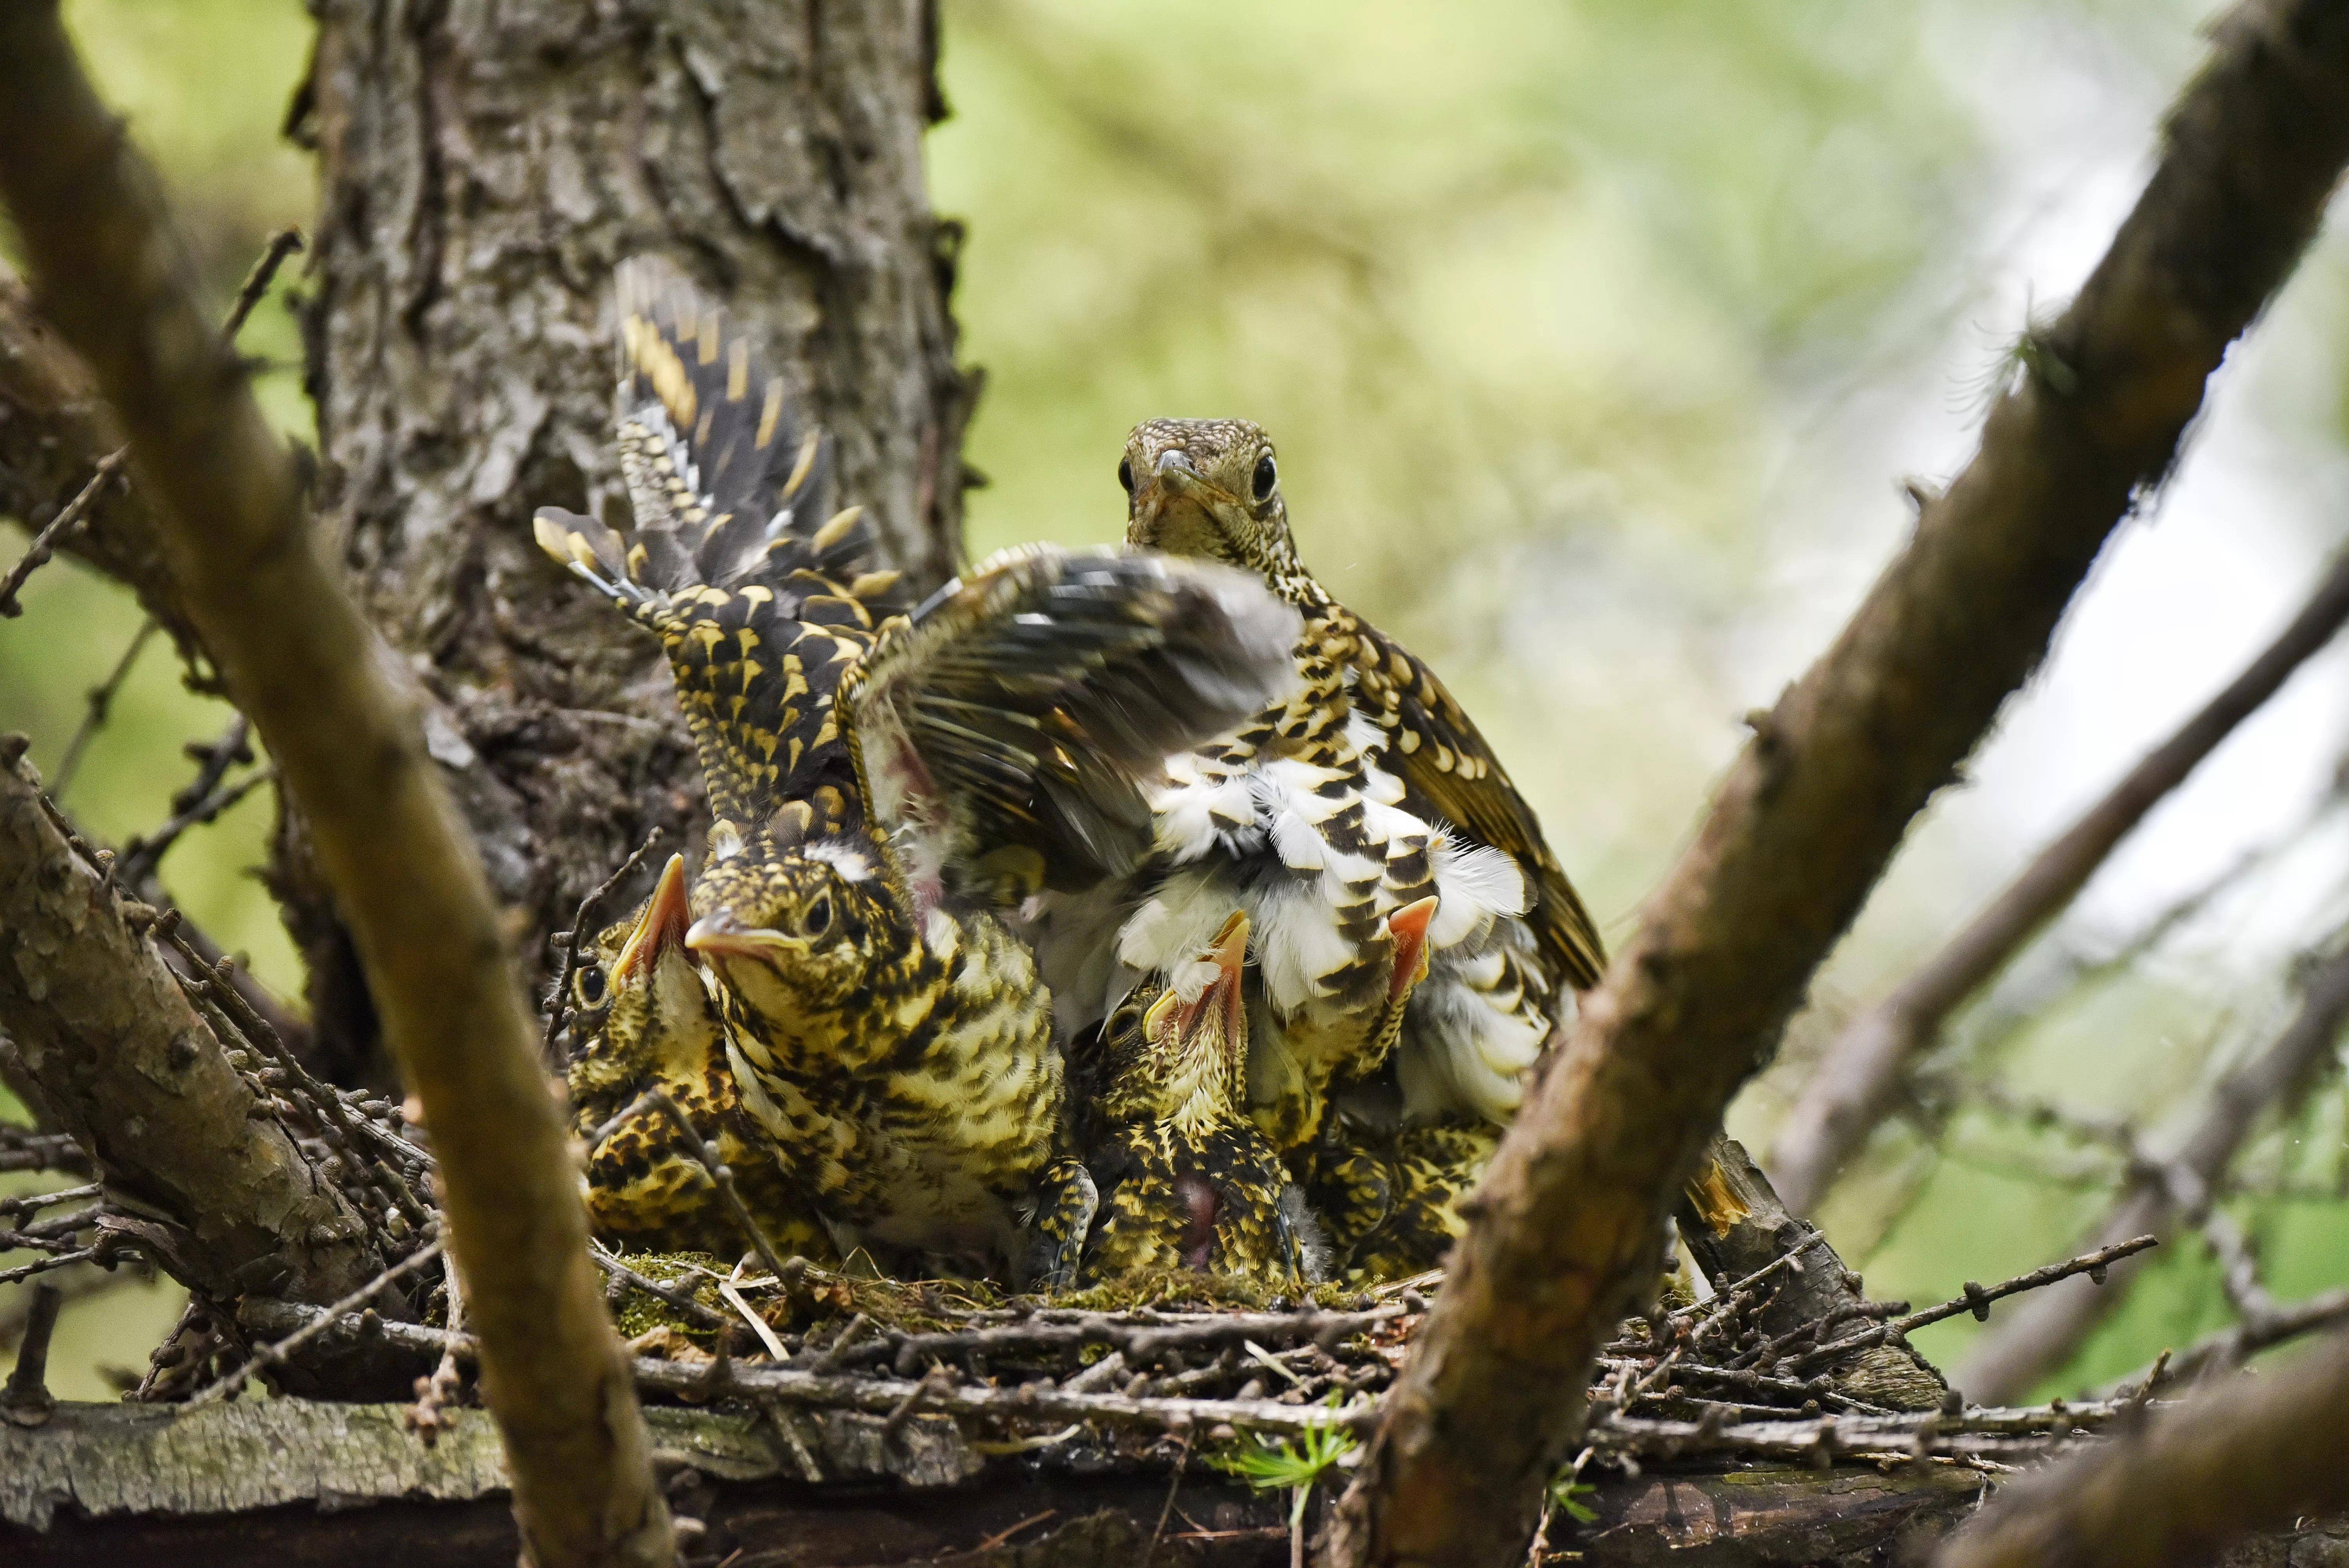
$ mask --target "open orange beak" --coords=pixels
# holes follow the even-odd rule
[[[1438,906],[1438,898],[1433,894],[1393,911],[1387,918],[1387,926],[1394,944],[1393,965],[1389,984],[1389,1006],[1400,1005],[1429,973],[1428,930]]]
[[[1204,956],[1216,966],[1216,973],[1195,1000],[1185,1003],[1171,989],[1158,999],[1144,1016],[1144,1028],[1154,1038],[1171,1026],[1180,1043],[1188,1046],[1209,1021],[1221,1024],[1223,1039],[1229,1044],[1245,1040],[1242,984],[1249,926],[1246,912],[1235,911],[1223,924]]]
[[[644,911],[640,914],[616,963],[613,976],[615,983],[650,970],[666,951],[686,943],[689,923],[683,855],[673,855],[667,864]]]

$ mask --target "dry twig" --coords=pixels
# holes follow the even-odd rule
[[[2074,896],[2138,822],[2313,655],[2329,644],[2349,615],[2349,553],[2337,558],[2312,596],[2277,637],[2223,689],[2139,762],[1950,942],[1888,995],[1850,1022],[1832,1043],[1783,1123],[1768,1161],[1783,1196],[1798,1212],[1813,1209],[1833,1177],[1897,1103],[1903,1072],[1936,1040],[1947,1017],[2013,958]]]
[[[2135,1179],[2092,1233],[2098,1242],[2169,1230],[2180,1214],[2179,1195],[2193,1198],[2209,1215],[2209,1196],[2262,1117],[2291,1103],[2312,1081],[2315,1068],[2330,1054],[2349,1015],[2349,934],[2305,975],[2300,1011],[2271,1045],[2225,1075],[2212,1089],[2195,1122],[2169,1155],[2147,1156]],[[1975,1342],[1958,1380],[1977,1397],[1994,1400],[2015,1398],[2054,1371],[2123,1295],[2132,1270],[2121,1269],[2111,1291],[2058,1290],[2041,1296]]]

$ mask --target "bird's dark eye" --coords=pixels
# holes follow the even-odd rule
[[[602,1006],[606,997],[607,988],[605,974],[600,967],[590,966],[580,969],[575,975],[574,984],[574,992],[580,1006],[592,1009]]]
[[[1261,457],[1254,469],[1252,480],[1253,499],[1260,504],[1269,499],[1278,482],[1278,471],[1274,458],[1268,452]]]
[[[803,923],[804,934],[810,937],[820,937],[828,931],[833,920],[833,907],[829,893],[818,897],[808,910]]]
[[[1117,470],[1118,480],[1123,490],[1131,496],[1134,488],[1133,472],[1130,459],[1121,459]]]

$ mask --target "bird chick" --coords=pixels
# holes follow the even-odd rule
[[[1178,966],[1166,985],[1139,988],[1112,1014],[1103,1037],[1100,1099],[1083,1163],[1098,1195],[1087,1233],[1063,1241],[1053,1271],[1086,1284],[1137,1273],[1176,1269],[1231,1275],[1280,1290],[1295,1289],[1324,1278],[1326,1260],[1317,1228],[1279,1158],[1243,1109],[1248,1026],[1241,993],[1248,923],[1236,912],[1199,955]]]
[[[709,302],[676,276],[638,263],[624,270],[621,448],[635,517],[625,531],[549,508],[537,516],[541,545],[661,638],[702,760],[714,814],[709,859],[692,888],[689,945],[711,971],[736,1088],[778,1168],[812,1194],[837,1241],[999,1262],[1018,1272],[1017,1206],[1054,1150],[1061,1104],[1062,1049],[1051,997],[1008,914],[1042,889],[1081,889],[1123,872],[1148,849],[1150,820],[1140,779],[1166,755],[1226,727],[1285,686],[1295,615],[1236,573],[1143,553],[1012,551],[908,608],[853,508],[829,516],[830,452]]]
[[[609,1243],[637,1251],[700,1251],[732,1259],[750,1247],[707,1171],[665,1110],[641,1098],[650,1089],[665,1090],[684,1111],[702,1142],[714,1142],[752,1220],[780,1253],[831,1263],[836,1255],[813,1208],[750,1139],[726,1055],[722,1019],[684,942],[689,924],[682,856],[672,856],[645,907],[633,919],[606,929],[574,981],[577,1001],[605,1016],[567,1073],[576,1132],[588,1140],[585,1195],[592,1229]]]
[[[1497,1130],[1482,1117],[1458,1116],[1407,1125],[1376,1125],[1350,1116],[1331,1117],[1319,1141],[1291,1163],[1297,1165],[1308,1201],[1323,1219],[1331,1253],[1333,1276],[1361,1285],[1407,1277],[1439,1267],[1466,1223],[1460,1205],[1479,1181],[1498,1141]]]

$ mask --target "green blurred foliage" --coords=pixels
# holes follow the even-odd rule
[[[969,223],[957,303],[968,359],[989,373],[968,456],[993,481],[970,498],[972,553],[1035,537],[1105,542],[1123,528],[1112,468],[1127,428],[1152,415],[1247,414],[1274,432],[1304,553],[1338,593],[1432,659],[1485,726],[1614,940],[1684,841],[1752,707],[1822,648],[1906,525],[1891,484],[1912,467],[1954,463],[2029,300],[2061,299],[2132,191],[2159,108],[2192,68],[2208,5],[2178,0],[1805,0],[1740,7],[1683,0],[1467,0],[1454,5],[954,0],[946,6],[947,120],[929,139],[936,205]],[[222,304],[272,228],[305,218],[314,194],[305,159],[276,138],[309,29],[294,0],[68,0],[68,15],[103,84],[166,172]],[[1994,1025],[1995,999],[1956,1030],[1946,1068],[2162,1127],[2236,1054],[2267,1039],[2286,1004],[2276,944],[2240,944],[2258,882],[2147,961]],[[1890,1129],[1825,1215],[1877,1293],[1927,1300],[2060,1256],[2098,1209],[2106,1168],[2055,1138],[1972,1110],[1934,1139]],[[1732,1126],[1758,1141],[1836,1022],[1933,948],[2073,805],[2013,813],[1961,793],[1937,805]],[[50,769],[138,618],[112,587],[63,564],[35,579],[23,620],[0,626],[0,729],[26,728]],[[218,731],[225,713],[181,689],[162,646],[149,647],[66,800],[109,838],[151,827],[189,770],[176,748]],[[2337,246],[2315,255],[2265,330],[2297,356],[2233,373],[2226,395],[2314,470],[2343,458],[2344,268]],[[2267,1135],[2246,1166],[2294,1192],[2247,1208],[2287,1300],[2349,1274],[2349,1204],[2330,1197],[2344,1148],[2339,1091],[2328,1085],[2301,1125]],[[269,809],[255,799],[166,862],[174,894],[281,990],[296,976],[256,883]],[[2058,1386],[2116,1376],[2224,1317],[2212,1271],[2190,1241],[2173,1246]],[[95,1392],[94,1359],[137,1363],[174,1305],[165,1290],[73,1315],[60,1387]],[[305,432],[289,316],[272,302],[244,335],[285,428]],[[2084,802],[2127,751],[2046,775],[2048,799]],[[2129,934],[2106,911],[2055,934],[2090,950]],[[1920,1336],[1930,1355],[1952,1357],[1976,1326],[1962,1317]],[[2066,217],[2087,226],[2085,256],[2047,236]]]

